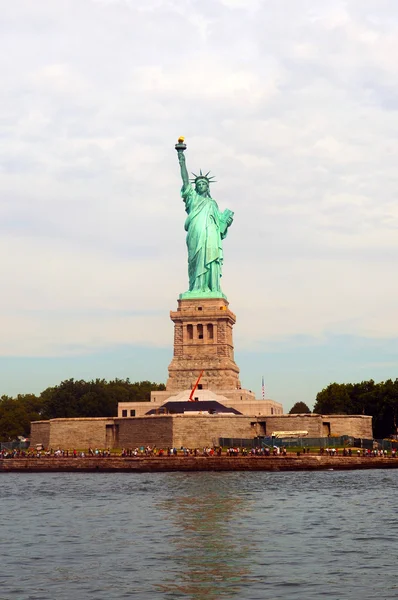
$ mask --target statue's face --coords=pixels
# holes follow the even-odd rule
[[[196,183],[196,191],[201,195],[202,195],[208,191],[209,187],[207,181],[203,179],[199,179]]]

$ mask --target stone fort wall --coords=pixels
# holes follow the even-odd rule
[[[49,420],[47,421],[40,421],[31,423],[30,446],[33,447],[37,444],[42,444],[46,448],[50,448],[50,439],[51,421]]]
[[[266,435],[271,436],[273,432],[288,431],[308,431],[308,438],[348,435],[357,438],[373,439],[372,424],[372,417],[363,415],[329,415],[307,414],[288,415],[266,416]]]
[[[177,415],[173,421],[173,445],[177,448],[184,446],[191,448],[196,447],[200,448],[206,446],[218,446],[220,437],[253,438],[261,434],[260,426],[255,417],[239,416],[230,416],[212,415],[208,417],[202,416],[183,416]]]
[[[54,419],[47,421],[31,422],[31,434],[30,438],[32,447],[41,442],[47,448],[51,448],[55,450],[59,448],[71,449],[101,448],[106,448],[106,424],[113,424],[113,418],[64,418],[60,419]]]
[[[31,445],[42,443],[49,448],[115,448],[144,446],[171,447],[199,447],[217,445],[220,437],[252,439],[258,436],[269,436],[277,432],[308,431],[307,437],[322,437],[347,435],[359,438],[372,439],[372,417],[357,415],[306,415],[302,414],[260,417],[241,415],[237,416],[223,415],[156,415],[147,417],[119,418],[100,418],[56,419],[31,423]]]
[[[155,446],[159,448],[173,447],[173,416],[154,416],[146,417],[115,419],[115,425],[118,429],[118,447],[123,448],[132,448],[144,446]]]

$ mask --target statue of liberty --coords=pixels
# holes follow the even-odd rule
[[[222,273],[223,255],[222,241],[226,236],[229,227],[232,223],[234,213],[228,209],[221,213],[216,202],[210,195],[210,184],[213,178],[209,173],[196,175],[192,181],[195,187],[191,185],[186,166],[184,152],[186,148],[183,138],[179,138],[176,145],[183,183],[181,193],[188,216],[185,222],[185,229],[187,233],[186,239],[188,256],[189,291],[179,295],[181,299],[188,298],[225,297],[221,290],[220,281]]]

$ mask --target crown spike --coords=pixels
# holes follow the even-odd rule
[[[213,175],[210,175],[210,171],[208,171],[205,175],[202,171],[202,169],[201,168],[198,176],[195,172],[191,172],[193,176],[194,177],[190,179],[191,182],[196,184],[196,183],[198,179],[205,179],[209,184],[212,183],[216,183],[217,181],[215,180]]]

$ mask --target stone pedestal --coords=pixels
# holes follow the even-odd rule
[[[174,325],[174,355],[169,367],[169,376],[166,387],[167,391],[178,391],[188,389],[192,389],[201,371],[205,371],[200,382],[201,389],[222,390],[233,390],[240,389],[239,369],[234,360],[234,354],[232,328],[236,321],[234,313],[228,309],[229,304],[226,298],[178,299],[178,309],[169,313]]]

